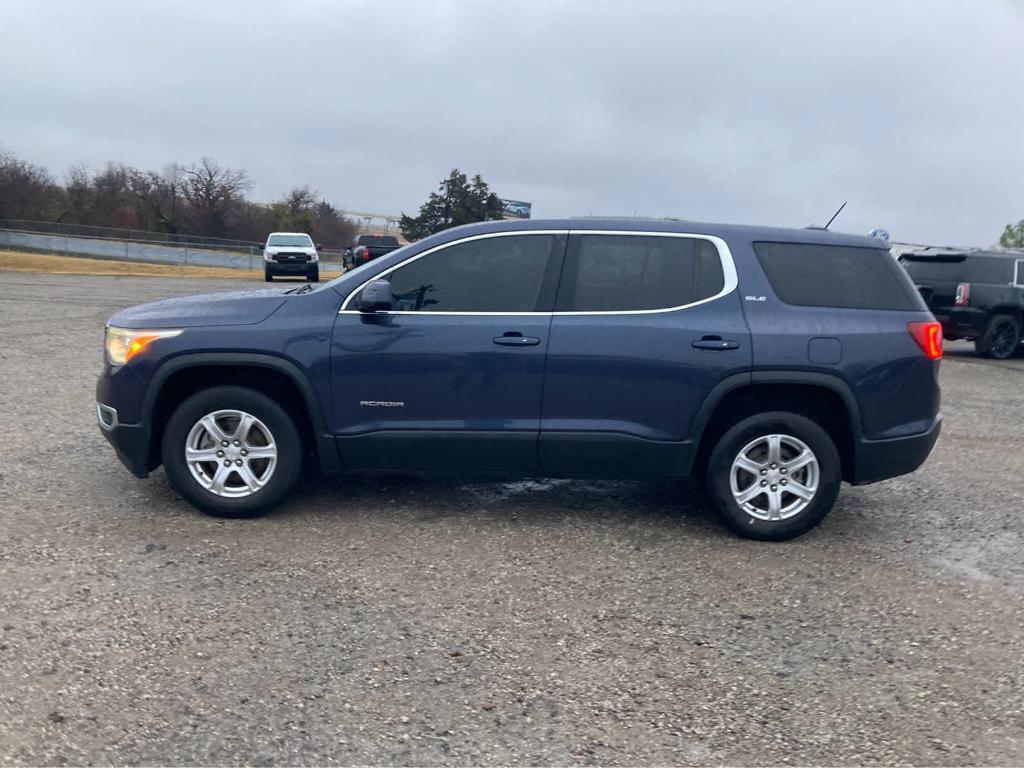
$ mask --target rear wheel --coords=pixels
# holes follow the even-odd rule
[[[831,437],[814,421],[794,413],[771,412],[750,417],[734,425],[719,439],[710,456],[706,480],[710,498],[723,522],[735,533],[745,538],[779,541],[797,537],[818,525],[834,505],[841,480],[841,466],[838,451]]]
[[[233,518],[256,517],[279,503],[295,484],[301,469],[303,453],[301,439],[293,419],[278,404],[260,392],[238,386],[217,386],[200,392],[187,399],[174,411],[165,428],[162,443],[162,458],[169,481],[193,505],[210,515]]]
[[[320,279],[319,274],[319,270],[317,266],[308,270],[307,275],[307,282],[319,282]]]
[[[996,315],[990,321],[983,335],[975,341],[976,351],[983,356],[998,359],[1006,359],[1012,356],[1018,349],[1021,339],[1021,329],[1016,319],[1009,315]]]

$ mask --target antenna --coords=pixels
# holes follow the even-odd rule
[[[835,213],[829,220],[827,224],[822,228],[827,231],[831,224],[838,216],[843,210],[847,204],[848,201],[844,201],[844,202]]]

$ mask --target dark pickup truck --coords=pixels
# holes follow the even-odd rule
[[[1007,358],[1018,352],[1024,327],[1024,252],[1004,252],[975,250],[961,251],[930,248],[904,253],[898,258],[911,277],[937,320],[941,322],[944,336],[947,340],[964,339],[973,340],[978,354],[999,359]]]
[[[359,266],[389,253],[399,248],[400,244],[396,236],[363,234],[357,236],[350,247],[345,250],[345,267],[349,269]]]

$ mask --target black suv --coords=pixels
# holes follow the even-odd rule
[[[356,236],[351,246],[345,250],[344,255],[346,268],[350,269],[383,256],[399,248],[400,244],[396,236],[363,234]]]
[[[1020,345],[1024,323],[1024,252],[965,251],[928,248],[901,254],[900,260],[937,319],[941,322],[946,340],[964,339],[973,340],[978,354],[1003,360],[1016,353]]]

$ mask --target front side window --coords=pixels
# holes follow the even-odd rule
[[[588,235],[573,236],[557,307],[561,311],[630,311],[667,309],[682,306],[715,296],[724,289],[724,277],[721,260],[716,247],[710,241],[698,238],[645,235]]]
[[[391,282],[395,311],[447,312],[529,312],[551,308],[538,306],[556,241],[555,235],[514,235],[482,238],[445,247],[400,267],[385,277]]]

